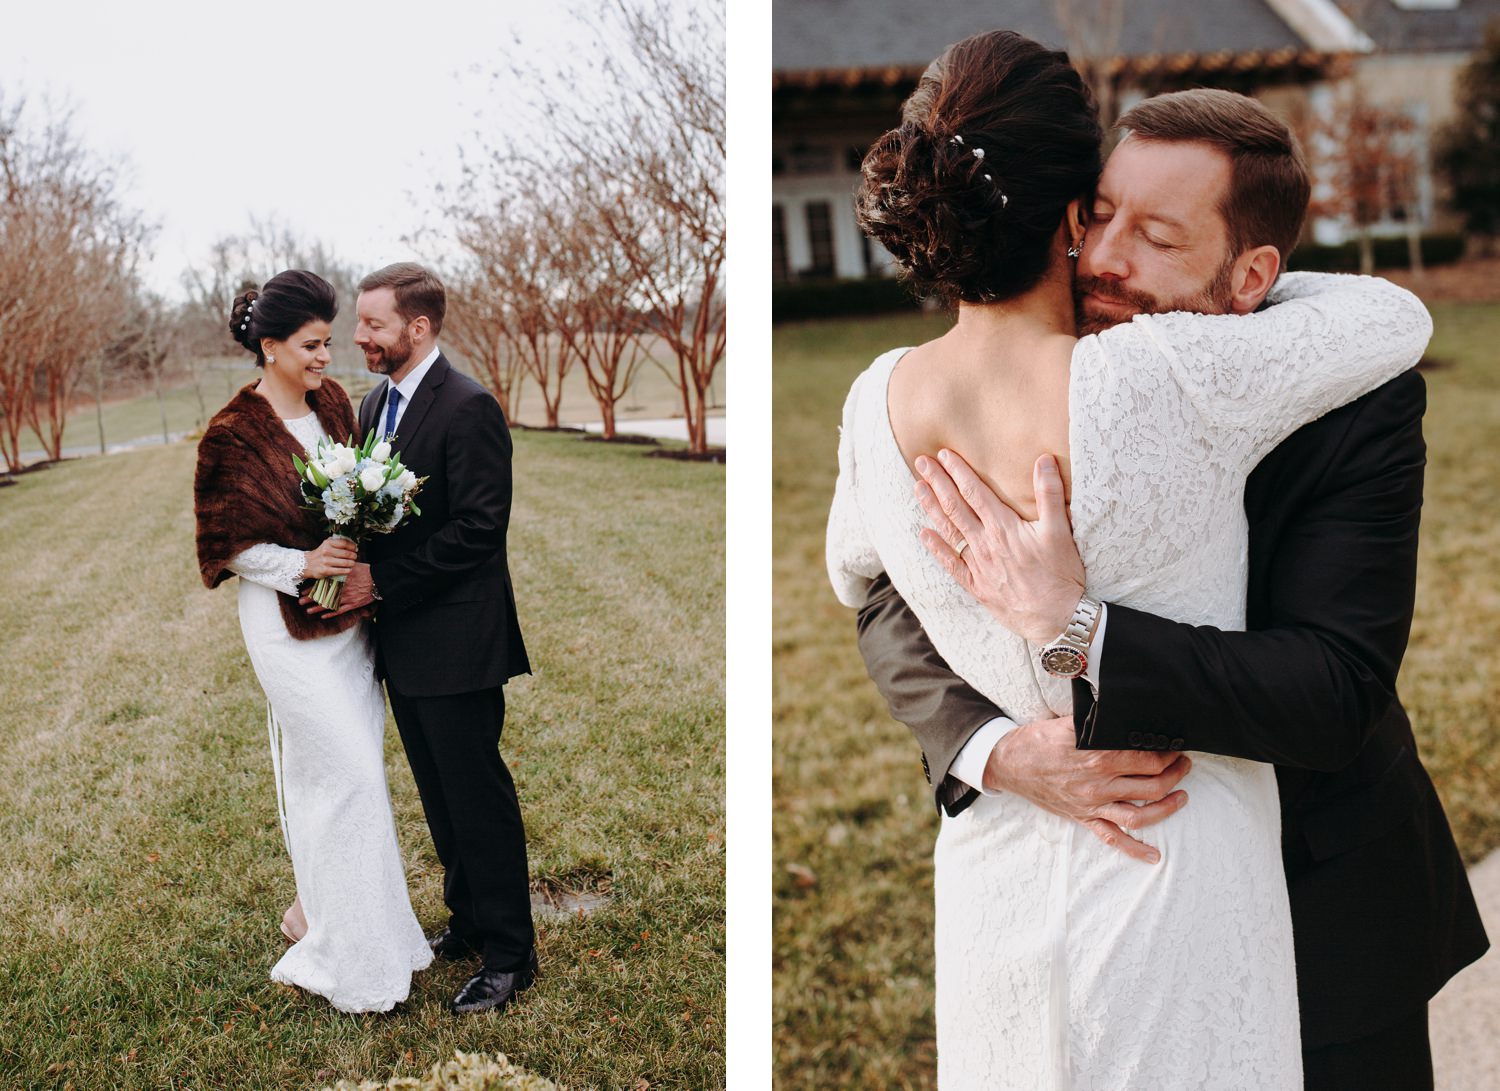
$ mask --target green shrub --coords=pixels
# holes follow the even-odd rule
[[[893,278],[876,276],[857,280],[817,279],[777,285],[773,287],[773,323],[779,323],[812,319],[888,313],[915,310],[920,306],[906,288]]]
[[[1359,244],[1356,239],[1334,246],[1306,243],[1297,247],[1288,260],[1288,269],[1306,271],[1357,272],[1359,268]],[[1430,233],[1421,236],[1421,250],[1424,263],[1428,266],[1454,263],[1463,256],[1466,241],[1464,235],[1452,233]],[[1375,267],[1379,269],[1404,268],[1409,265],[1408,243],[1406,236],[1375,238],[1373,247]]]

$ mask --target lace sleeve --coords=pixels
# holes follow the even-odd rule
[[[1105,387],[1125,387],[1137,397],[1158,398],[1163,390],[1181,398],[1222,443],[1252,465],[1298,428],[1378,387],[1418,363],[1432,333],[1431,319],[1421,301],[1407,290],[1375,277],[1291,272],[1281,277],[1263,309],[1251,315],[1199,315],[1183,312],[1146,316],[1079,342],[1085,365],[1100,369]]]
[[[293,596],[298,595],[298,585],[302,578],[306,562],[306,554],[302,551],[268,543],[259,543],[244,550],[230,559],[226,566],[242,578]]]
[[[867,372],[859,377],[852,386],[844,407],[838,447],[838,476],[828,522],[825,554],[830,579],[839,600],[846,606],[857,608],[864,604],[871,580],[883,570],[883,564],[866,528],[859,502],[856,457],[859,401]]]

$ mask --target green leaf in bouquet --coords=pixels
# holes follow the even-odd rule
[[[411,502],[410,505],[411,510],[414,515],[420,517],[422,513],[416,502]]]
[[[295,453],[292,457],[294,465],[298,472],[299,477],[305,477],[307,468],[306,464]]]

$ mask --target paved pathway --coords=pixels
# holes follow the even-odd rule
[[[1433,1001],[1429,1011],[1437,1091],[1495,1091],[1500,1088],[1500,850],[1470,870],[1470,877],[1492,945],[1486,956],[1457,975]]]
[[[651,420],[633,420],[616,419],[616,430],[621,434],[640,435],[679,440],[687,440],[686,424],[682,418]],[[711,446],[724,447],[726,438],[726,419],[722,416],[709,416],[706,421],[707,442]],[[571,425],[593,433],[602,432],[602,425],[595,422]]]
[[[164,441],[159,434],[152,434],[125,442],[106,445],[105,454],[114,454],[146,447],[162,445]],[[74,446],[65,446],[62,450],[63,458],[78,458],[100,454],[99,446],[96,440],[94,443]],[[37,450],[21,452],[22,465],[27,466],[47,460],[48,456],[45,451]],[[187,432],[176,432],[170,434],[165,442],[177,442],[186,437]]]

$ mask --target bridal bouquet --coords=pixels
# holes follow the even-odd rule
[[[392,457],[391,443],[372,432],[359,447],[323,438],[305,460],[294,455],[292,459],[299,475],[306,508],[321,512],[327,521],[327,534],[360,543],[375,535],[388,533],[396,529],[408,513],[422,514],[414,501],[424,480],[402,465],[399,454]],[[310,594],[311,600],[328,609],[337,609],[342,594],[344,576],[318,578]]]

